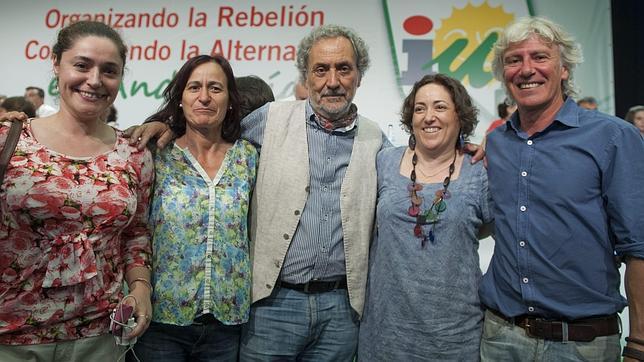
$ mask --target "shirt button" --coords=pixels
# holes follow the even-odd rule
[[[527,143],[528,145],[532,145],[533,143],[533,141],[532,140],[528,140]]]
[[[267,289],[272,289],[272,286],[269,284],[267,284],[265,285]]]
[[[526,171],[522,171],[524,172],[521,172],[521,176],[526,177],[527,176],[527,172]]]
[[[520,210],[523,212],[525,212],[527,210],[526,206],[522,206],[524,205],[520,206]]]
[[[525,247],[526,243],[526,242],[522,240],[522,241],[519,242],[519,244],[521,247]]]
[[[290,239],[289,238],[289,235],[287,234],[283,234],[283,238],[286,240]]]
[[[306,185],[305,190],[307,193],[310,191],[310,187],[308,186],[307,187]]]
[[[528,306],[528,311],[530,312],[534,312],[535,308],[534,310],[534,307],[530,306],[529,308]]]
[[[280,266],[280,260],[275,260],[274,264],[278,269]]]
[[[530,281],[529,280],[527,277],[524,277],[522,280],[523,283],[526,284]]]
[[[300,211],[299,210],[295,210],[294,213],[294,215],[300,215]]]
[[[328,189],[328,187],[327,186],[323,186],[323,191],[325,191],[325,193]]]

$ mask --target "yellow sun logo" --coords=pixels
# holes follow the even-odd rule
[[[506,13],[501,6],[495,7],[488,6],[487,2],[483,2],[480,6],[476,6],[468,4],[462,9],[454,8],[450,17],[442,20],[440,28],[436,28],[434,43],[434,54],[441,54],[458,43],[459,45],[464,47],[453,60],[449,66],[450,71],[456,71],[465,61],[469,59],[478,48],[485,42],[484,46],[490,46],[496,38],[490,38],[496,34],[500,33],[510,22],[514,20],[514,14]],[[492,52],[488,52],[483,65],[483,70],[490,72],[491,68]]]

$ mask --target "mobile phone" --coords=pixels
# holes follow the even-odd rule
[[[129,320],[132,316],[134,309],[132,306],[122,303],[120,303],[114,310],[112,316],[112,322],[110,326],[110,331],[113,335],[118,336],[122,336],[123,330],[123,325],[127,325]]]

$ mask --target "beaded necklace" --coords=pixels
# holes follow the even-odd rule
[[[457,153],[456,149],[454,157],[449,167],[449,173],[443,182],[443,188],[436,191],[434,200],[429,208],[422,213],[420,207],[423,202],[423,198],[416,193],[423,189],[423,185],[416,182],[416,167],[418,160],[415,150],[415,139],[410,138],[409,147],[413,151],[412,160],[412,170],[410,175],[411,183],[408,187],[410,194],[411,205],[408,210],[409,215],[416,218],[416,223],[414,229],[414,235],[421,240],[421,247],[424,248],[429,240],[433,244],[435,240],[435,226],[438,220],[438,215],[446,210],[446,204],[445,200],[451,197],[448,187],[455,169],[455,164]],[[422,226],[428,224],[432,224],[428,234],[426,234]]]

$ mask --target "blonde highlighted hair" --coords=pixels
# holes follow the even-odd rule
[[[511,45],[527,40],[531,37],[536,36],[548,44],[559,46],[562,65],[568,70],[569,75],[568,79],[562,82],[562,90],[565,95],[571,97],[575,97],[578,91],[574,82],[573,71],[575,67],[583,62],[583,57],[580,45],[576,42],[572,36],[559,25],[547,19],[540,17],[525,17],[519,19],[507,27],[500,35],[493,48],[494,56],[492,63],[492,68],[496,79],[504,83],[504,54]]]

